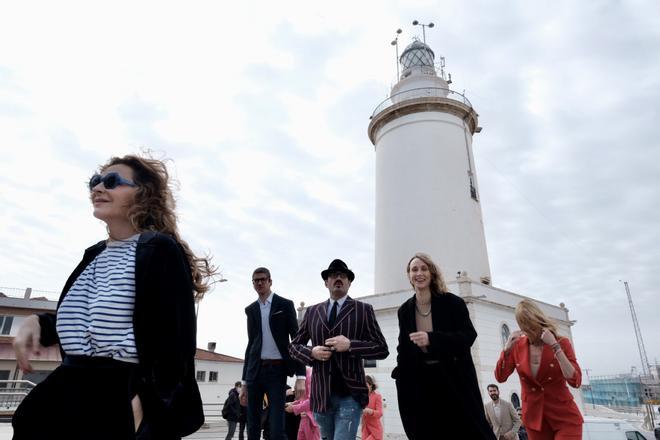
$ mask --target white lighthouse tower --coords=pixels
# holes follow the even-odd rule
[[[438,263],[447,280],[454,280],[458,272],[469,279],[486,284],[490,284],[490,271],[472,149],[472,135],[480,130],[477,113],[464,95],[449,90],[443,71],[440,76],[436,72],[434,51],[422,41],[415,41],[404,50],[399,59],[403,70],[397,84],[393,87],[389,98],[378,106],[372,116],[367,132],[376,152],[375,295],[411,289],[404,272],[408,260],[415,252],[426,252]]]

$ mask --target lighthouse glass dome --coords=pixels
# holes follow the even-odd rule
[[[429,46],[419,41],[413,41],[404,51],[400,57],[400,62],[404,69],[408,69],[415,66],[434,67],[434,53]]]

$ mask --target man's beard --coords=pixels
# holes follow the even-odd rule
[[[495,402],[499,400],[499,396],[497,395],[492,395],[490,396],[493,401]]]

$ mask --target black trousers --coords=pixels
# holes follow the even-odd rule
[[[66,357],[64,362],[30,392],[16,410],[12,423],[14,430],[13,440],[38,440],[59,438],[73,440],[109,440],[136,439],[131,400],[134,395],[133,380],[135,365],[106,358]]]

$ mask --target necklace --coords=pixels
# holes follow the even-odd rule
[[[426,317],[430,315],[432,311],[432,310],[431,306],[428,311],[429,312],[423,313],[416,304],[415,307],[417,313],[423,317]]]

